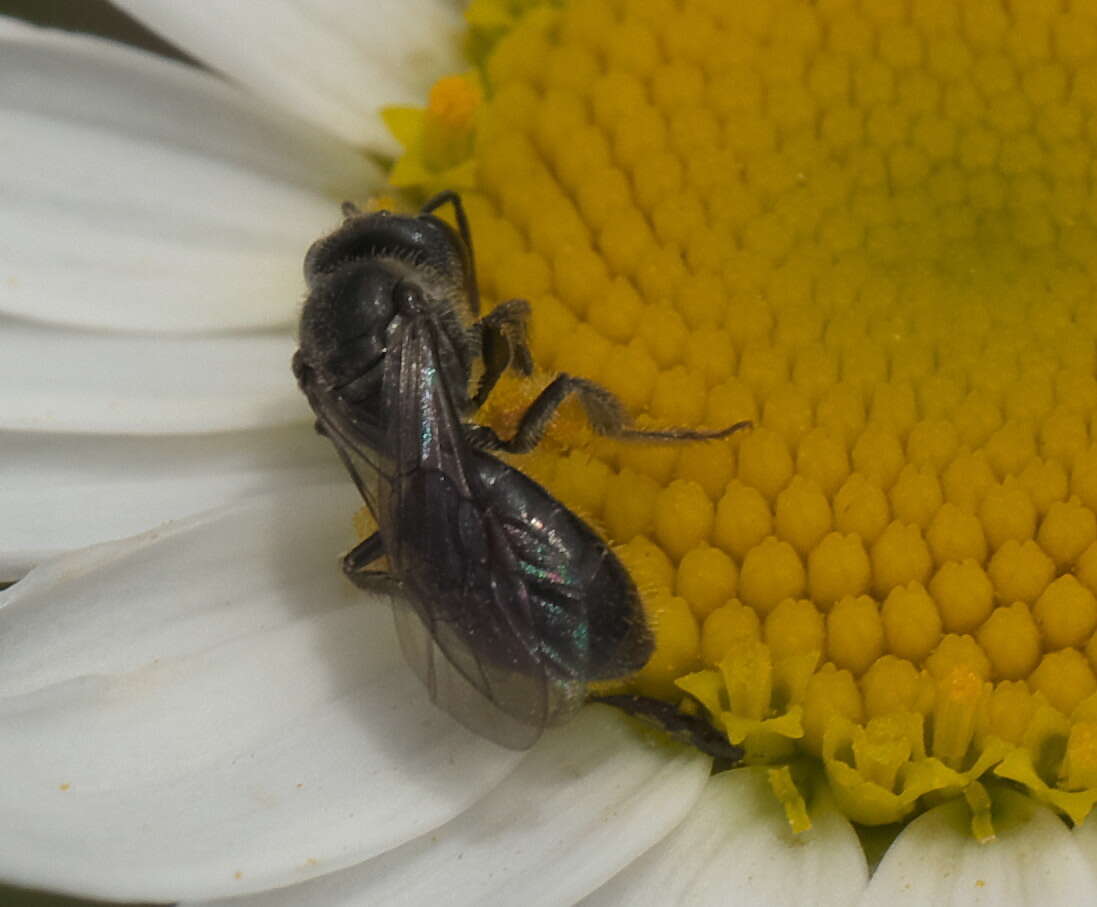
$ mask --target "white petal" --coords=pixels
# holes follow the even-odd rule
[[[1097,888],[1097,880],[1061,818],[1019,793],[1007,790],[995,794],[998,840],[981,845],[970,835],[970,814],[962,801],[956,800],[935,808],[910,823],[891,846],[874,875],[861,903],[862,907],[893,907],[933,905],[937,907],[984,905],[1039,905],[1043,907],[1066,907],[1088,902]]]
[[[602,705],[585,708],[568,726],[548,733],[511,776],[477,805],[442,828],[362,865],[277,893],[268,892],[248,903],[272,907],[308,904],[317,907],[351,907],[355,905],[513,905],[554,907],[573,903],[651,847],[682,819],[704,787],[712,760],[686,748],[652,745],[620,714]]]
[[[0,318],[0,428],[26,431],[137,434],[178,434],[276,426],[309,420],[308,406],[295,384],[290,368],[294,344],[288,332],[200,337],[161,337],[97,333],[56,329]]]
[[[472,736],[430,705],[416,677],[401,663],[387,606],[345,583],[337,566],[354,502],[342,487],[259,498],[129,540],[71,554],[40,568],[0,596],[0,804],[0,876],[12,882],[119,899],[170,900],[242,894],[297,882],[353,864],[404,843],[459,814],[507,775],[519,757]]]
[[[685,821],[667,838],[583,902],[584,907],[599,905],[696,905],[700,907],[734,904],[761,907],[805,903],[846,907],[863,892],[868,873],[864,856],[851,824],[824,799],[812,808],[813,830],[797,836],[792,833],[761,769],[741,769],[714,775]]]
[[[338,201],[364,196],[377,181],[377,170],[352,150],[278,114],[207,72],[89,37],[26,28],[0,34],[0,170],[0,312],[78,326],[147,330],[202,331],[285,324],[292,320],[302,294],[301,261],[310,242],[339,222]]]
[[[278,105],[352,143],[391,153],[396,149],[378,117],[379,108],[393,104],[423,105],[430,83],[442,75],[467,69],[460,55],[461,16],[455,4],[444,0],[273,0],[242,2],[238,0],[205,0],[199,5],[181,4],[172,0],[116,0],[116,4],[184,50]]]
[[[1073,831],[1074,838],[1084,856],[1087,860],[1092,870],[1097,874],[1097,819],[1092,812],[1085,821]]]
[[[27,37],[32,35],[41,30],[22,20],[10,16],[0,15],[0,38],[11,37]]]
[[[15,580],[44,559],[72,549],[133,534],[166,521],[180,518],[264,491],[339,480],[344,475],[330,444],[304,424],[281,429],[178,437],[143,437],[0,433],[3,460],[0,503],[0,582]]]

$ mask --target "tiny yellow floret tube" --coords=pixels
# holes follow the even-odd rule
[[[950,797],[966,802],[976,839],[992,839],[994,793],[1010,783],[1077,824],[1097,800],[1097,3],[1086,0],[572,0],[475,0],[468,12],[473,69],[439,82],[424,109],[386,114],[407,152],[393,165],[393,186],[421,193],[456,187],[468,208],[486,306],[517,296],[532,302],[533,378],[506,377],[479,416],[504,432],[556,370],[597,380],[620,397],[639,425],[714,429],[751,419],[752,430],[707,443],[652,446],[597,438],[578,408],[564,407],[540,449],[512,460],[603,533],[637,581],[659,649],[627,686],[702,713],[760,766],[795,831],[809,827],[807,804],[820,783],[857,823],[899,823]]]

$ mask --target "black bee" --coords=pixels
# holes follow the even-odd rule
[[[317,430],[332,441],[380,528],[344,556],[344,573],[361,588],[390,587],[402,652],[439,704],[470,729],[512,749],[530,747],[546,726],[563,722],[585,701],[588,682],[620,678],[641,669],[654,649],[634,582],[604,540],[537,483],[490,452],[527,452],[539,442],[554,412],[568,396],[577,396],[597,433],[636,440],[675,441],[723,438],[747,423],[716,432],[634,429],[617,398],[594,382],[560,373],[528,407],[513,438],[502,439],[490,427],[469,421],[508,367],[528,375],[533,367],[526,339],[529,303],[510,299],[481,319],[469,224],[458,195],[446,191],[428,202],[417,216],[363,212],[346,203],[343,226],[311,247],[304,262],[308,293],[293,370],[317,417]],[[457,231],[432,213],[445,203],[454,207]]]

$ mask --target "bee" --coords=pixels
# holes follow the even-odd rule
[[[540,442],[555,411],[568,397],[577,397],[596,433],[640,441],[695,441],[722,438],[748,425],[742,421],[715,433],[676,429],[649,431],[633,427],[619,399],[596,382],[559,373],[525,410],[511,438],[471,419],[506,370],[529,375],[534,367],[527,342],[528,302],[512,298],[481,317],[472,240],[460,196],[443,191],[412,217],[381,210],[367,214],[345,203],[343,225],[311,246],[303,266],[308,287],[292,369],[316,416],[316,429],[332,441],[379,529],[344,556],[343,571],[359,588],[390,590],[400,646],[435,702],[468,728],[511,749],[529,748],[545,727],[565,722],[586,700],[588,683],[622,678],[640,669],[652,654],[653,642],[633,579],[603,538],[541,486],[494,454],[528,452]],[[433,213],[448,203],[454,211],[456,230]]]

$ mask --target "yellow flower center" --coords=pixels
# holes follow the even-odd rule
[[[552,5],[479,0],[469,46],[480,49],[483,102],[464,79],[440,82],[395,174],[427,191],[460,172],[487,304],[520,296],[533,302],[532,349],[539,368],[591,377],[619,395],[641,424],[716,428],[751,418],[755,429],[722,442],[653,446],[595,439],[577,411],[564,410],[541,449],[514,461],[609,537],[641,587],[659,650],[629,686],[650,696],[693,698],[752,762],[771,764],[771,784],[795,828],[807,822],[792,761],[814,757],[845,812],[862,823],[894,823],[949,795],[967,801],[976,837],[992,838],[990,799],[996,779],[1009,779],[1079,822],[1097,800],[1097,309],[1094,301],[1097,207],[1091,172],[1097,138],[1097,4],[1010,0],[576,0]],[[539,382],[507,379],[480,416],[505,430],[534,395]]]

